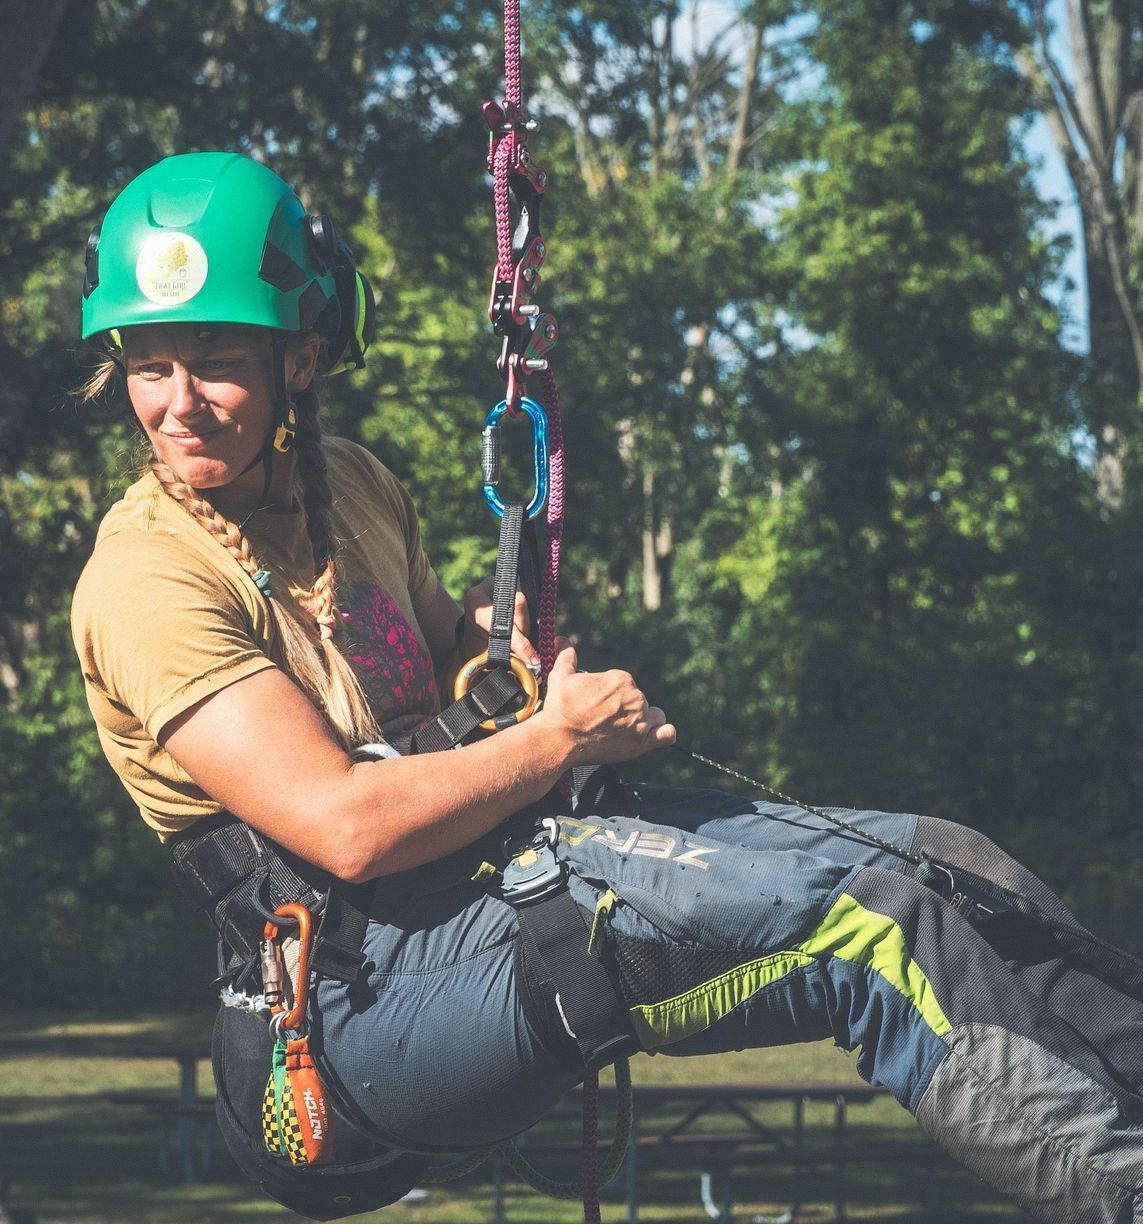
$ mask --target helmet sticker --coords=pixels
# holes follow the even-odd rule
[[[189,234],[178,232],[164,232],[150,237],[141,250],[136,263],[136,280],[141,291],[150,301],[163,305],[180,304],[188,301],[197,294],[205,282],[208,269],[207,256],[201,244]]]

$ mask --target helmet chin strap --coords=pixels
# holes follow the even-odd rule
[[[274,386],[274,418],[258,452],[240,473],[240,478],[261,463],[263,470],[263,486],[254,508],[238,525],[239,531],[244,531],[246,524],[261,510],[265,508],[272,477],[273,458],[275,451],[286,455],[292,447],[297,427],[297,409],[287,392],[285,367],[286,333],[274,331],[271,337],[271,367]]]

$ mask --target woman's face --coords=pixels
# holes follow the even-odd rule
[[[264,329],[237,325],[155,324],[124,329],[124,351],[129,399],[157,457],[169,466],[177,478],[197,489],[216,489],[233,483],[259,454],[274,419],[274,390],[269,333]],[[309,384],[316,352],[316,339],[311,347],[305,340],[286,351],[287,386],[291,393]]]

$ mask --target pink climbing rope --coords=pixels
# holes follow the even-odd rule
[[[495,152],[490,162],[489,168],[493,176],[493,190],[497,253],[496,276],[503,281],[511,281],[514,271],[512,248],[512,223],[510,207],[509,172],[515,150],[516,133],[510,130],[495,146]]]
[[[512,244],[513,224],[511,209],[510,174],[515,165],[519,134],[510,119],[518,116],[521,103],[520,0],[504,0],[505,115],[509,120],[506,131],[494,134],[489,164],[493,179],[494,221],[497,253],[496,280],[510,284],[515,274]],[[548,419],[549,443],[549,493],[545,516],[546,527],[541,582],[538,633],[543,679],[547,677],[554,662],[559,570],[564,514],[564,453],[557,383],[550,368],[543,373],[544,406]]]
[[[555,632],[558,597],[558,585],[564,517],[564,452],[562,426],[556,380],[550,369],[543,376],[544,404],[548,419],[549,441],[549,490],[545,518],[544,556],[540,584],[538,633],[542,675],[545,680],[555,661]]]
[[[518,167],[518,150],[526,149],[526,131],[517,127],[521,109],[520,0],[504,0],[505,130],[494,131],[488,166],[493,178],[493,199],[497,257],[496,280],[510,286],[516,271],[513,257],[510,173]],[[564,444],[556,378],[549,367],[543,371],[543,404],[548,420],[549,450],[549,475],[537,628],[542,680],[546,680],[555,661],[555,631],[557,616],[558,585],[564,518]],[[581,1177],[585,1224],[601,1224],[598,1152],[598,1073],[590,1072],[583,1083],[583,1139]]]
[[[497,277],[505,281],[511,281],[514,270],[511,242],[512,227],[509,191],[509,172],[514,163],[517,144],[515,127],[509,126],[498,141],[494,141],[488,167],[494,179],[494,208],[497,249]],[[521,90],[520,17],[519,0],[504,0],[505,113],[510,125],[512,115],[521,105]]]
[[[520,70],[521,62],[520,39],[520,0],[505,0],[504,9],[505,95],[506,103],[517,107],[521,106],[521,77]]]

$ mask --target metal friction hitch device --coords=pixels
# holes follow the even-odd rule
[[[547,354],[558,342],[559,330],[553,313],[542,313],[534,301],[547,248],[539,228],[541,206],[549,181],[547,173],[532,161],[526,140],[537,124],[528,118],[519,102],[508,101],[502,106],[489,100],[482,109],[490,130],[488,169],[494,175],[497,204],[498,259],[489,299],[489,315],[494,331],[503,341],[497,369],[505,380],[507,409],[511,416],[517,416],[529,373],[547,371]],[[508,214],[507,193],[510,188],[519,206],[519,219],[513,232]]]
[[[532,835],[521,844],[517,839],[507,838],[503,847],[508,861],[502,873],[501,892],[503,899],[514,906],[544,898],[562,887],[566,878],[566,868],[556,855],[555,848],[559,839],[559,827],[556,818],[546,816]]]

